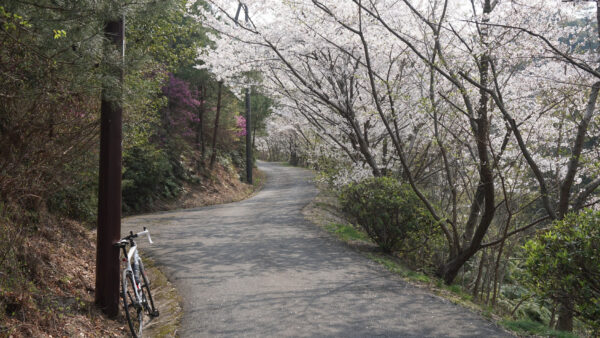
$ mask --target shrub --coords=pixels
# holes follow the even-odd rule
[[[167,198],[178,196],[181,188],[181,184],[180,180],[182,173],[180,166],[173,162],[163,150],[155,149],[152,145],[147,145],[142,147],[137,146],[127,150],[124,154],[123,161],[124,168],[122,188],[123,207],[124,211],[138,211],[142,210],[155,200],[162,197]]]
[[[409,186],[400,184],[395,178],[384,177],[366,179],[359,183],[353,183],[343,188],[339,198],[344,211],[350,215],[385,252],[392,252],[400,247],[407,234],[418,229],[422,226],[431,223],[431,218],[428,213],[421,205],[420,201]]]
[[[95,225],[96,221],[98,204],[98,157],[96,152],[90,152],[81,156],[75,161],[65,162],[57,171],[63,172],[63,176],[58,179],[47,184],[48,192],[46,203],[49,212],[60,217],[65,217]]]
[[[500,322],[501,325],[513,331],[524,334],[531,335],[537,337],[553,337],[570,338],[574,338],[578,336],[576,336],[570,333],[561,331],[556,331],[551,329],[547,327],[543,324],[538,322],[527,319],[520,320],[504,320]]]
[[[600,330],[600,212],[589,210],[580,213],[568,214],[564,219],[554,222],[549,230],[540,233],[533,239],[527,242],[525,246],[527,257],[525,265],[527,272],[527,282],[543,296],[557,300],[567,298],[573,300],[575,314],[582,320],[588,323],[596,330]]]
[[[97,211],[97,183],[90,181],[72,185],[66,185],[61,189],[54,193],[48,200],[48,208],[50,212],[77,220],[92,224],[96,223]]]

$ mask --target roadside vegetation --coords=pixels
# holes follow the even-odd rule
[[[417,230],[397,242],[397,249],[390,251],[378,244],[378,238],[370,236],[364,225],[360,224],[344,206],[347,201],[347,196],[329,187],[323,183],[319,183],[319,196],[305,208],[304,213],[310,220],[384,268],[414,284],[427,288],[432,292],[453,302],[479,313],[519,336],[575,337],[592,335],[589,330],[594,325],[586,326],[584,321],[578,323],[578,330],[574,333],[556,330],[549,327],[551,312],[545,299],[552,298],[541,293],[535,295],[536,288],[531,285],[538,278],[552,278],[547,275],[538,275],[520,268],[513,271],[514,276],[506,279],[497,297],[496,306],[485,299],[490,286],[481,285],[484,291],[477,294],[473,293],[473,286],[465,275],[450,286],[434,274],[435,266],[432,256],[426,253],[432,251],[433,246],[427,242],[435,239],[435,225],[429,224],[414,229],[429,229],[428,234],[417,235]],[[526,259],[539,259],[557,262],[552,254],[537,255],[531,253]],[[377,224],[376,219],[390,216],[381,214],[382,209],[369,209],[377,211],[377,215],[370,215],[373,220],[368,224]],[[388,199],[386,195],[372,194],[369,198]],[[366,181],[363,187],[372,185],[373,179]],[[360,199],[366,196],[360,196],[353,203],[360,204]],[[589,298],[586,304],[593,304],[593,298]],[[529,241],[527,245],[535,245],[536,241]],[[552,273],[558,276],[557,269]],[[571,290],[566,287],[562,290]],[[356,190],[356,186],[350,188]]]
[[[440,1],[301,1],[292,4],[261,0],[261,15],[275,18],[267,23],[257,20],[241,29],[220,20],[211,20],[206,24],[224,33],[218,49],[207,50],[207,62],[213,70],[234,69],[236,64],[248,64],[270,76],[267,88],[280,105],[268,126],[269,134],[258,142],[262,157],[317,169],[320,181],[333,191],[348,222],[371,238],[376,245],[411,269],[469,295],[488,312],[511,321],[526,321],[583,336],[599,336],[600,310],[597,233],[600,208],[600,136],[599,9],[596,1],[533,0],[525,2],[508,0]],[[233,50],[249,50],[235,59],[223,59]],[[224,8],[224,0],[210,0],[216,8]],[[337,227],[337,233],[348,234],[347,230]],[[513,324],[524,329],[538,326]]]
[[[101,91],[106,88],[123,93],[123,127],[122,210],[125,215],[238,200],[247,197],[257,188],[243,182],[245,175],[244,140],[246,132],[243,103],[233,91],[207,70],[199,69],[198,50],[212,43],[206,35],[208,29],[195,17],[206,4],[202,1],[49,1],[30,1],[11,0],[0,3],[0,194],[0,336],[126,336],[122,319],[108,320],[94,306],[95,234],[97,207]],[[108,70],[121,57],[103,34],[105,22],[122,15],[126,18],[125,63],[117,63],[123,72],[123,83]],[[251,94],[256,102],[252,130],[261,134],[271,102],[254,89]]]
[[[199,205],[225,193],[223,201],[241,198],[254,189],[243,184],[246,125],[242,100],[246,88],[251,96],[253,144],[260,158],[313,167],[336,202],[323,205],[339,216],[326,228],[351,242],[362,243],[383,266],[419,282],[436,285],[458,295],[458,299],[478,304],[486,315],[502,317],[505,326],[531,334],[562,335],[564,330],[582,336],[600,336],[599,212],[600,204],[600,116],[597,103],[600,92],[600,9],[594,1],[531,0],[414,1],[306,0],[293,1],[257,0],[236,7],[227,0],[123,1],[119,0],[41,1],[9,0],[0,4],[0,299],[0,335],[71,335],[86,326],[86,334],[112,335],[120,329],[94,313],[89,284],[93,271],[91,250],[78,255],[78,246],[92,247],[93,239],[81,240],[95,228],[98,201],[99,115],[103,87],[107,96],[123,92],[123,214]],[[125,61],[104,35],[105,22],[126,17]],[[72,264],[85,267],[75,276]],[[73,261],[60,258],[77,255]]]

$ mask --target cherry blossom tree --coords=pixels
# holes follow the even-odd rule
[[[596,102],[600,88],[598,65],[597,7],[583,1],[568,4],[558,0],[532,0],[525,3],[513,0],[432,1],[304,0],[289,2],[262,0],[249,3],[251,21],[244,23],[234,23],[235,9],[225,0],[210,0],[211,9],[217,15],[205,15],[215,33],[215,47],[203,51],[206,66],[230,84],[239,86],[241,72],[258,71],[264,75],[264,91],[277,100],[282,112],[270,128],[273,133],[261,143],[267,147],[285,139],[294,141],[312,160],[328,156],[345,165],[346,170],[339,170],[338,185],[362,178],[365,174],[379,176],[392,173],[409,184],[438,223],[446,240],[446,253],[436,273],[450,284],[469,260],[482,250],[492,250],[496,254],[493,300],[496,296],[500,263],[510,238],[528,233],[531,229],[596,204],[598,200],[600,158],[597,145],[600,135]],[[569,302],[563,303],[558,328],[570,330]],[[593,37],[593,43],[580,44],[576,40],[583,36]],[[473,289],[479,288],[478,274]]]

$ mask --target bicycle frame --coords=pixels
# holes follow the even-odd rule
[[[138,279],[135,275],[133,269],[132,260],[133,258],[133,264],[140,264],[140,258],[137,250],[137,246],[134,241],[128,252],[125,252],[125,248],[123,248],[123,253],[127,258],[126,262],[128,266],[123,270],[122,275],[122,280],[127,284],[127,274],[131,273],[134,285],[135,301],[140,304],[142,300],[140,295],[141,291],[141,287],[140,283]]]
[[[126,243],[131,246],[127,252],[125,246],[121,246],[123,252],[123,256],[127,258],[122,260],[127,264],[126,268],[122,271],[122,281],[127,284],[127,276],[130,272],[131,274],[134,285],[133,289],[134,289],[135,300],[139,305],[142,301],[141,292],[141,284],[139,280],[139,276],[135,275],[133,267],[137,264],[137,265],[141,264],[141,259],[138,253],[137,245],[133,239],[142,235],[146,235],[148,239],[149,243],[153,244],[148,230],[144,227],[144,231],[140,232],[134,235],[131,231],[130,235],[123,239],[117,243]]]
[[[121,295],[123,302],[123,308],[131,331],[134,337],[141,337],[143,329],[144,312],[150,316],[156,317],[160,314],[154,305],[147,278],[144,272],[143,265],[134,239],[142,235],[147,235],[149,243],[152,243],[149,232],[144,226],[144,231],[134,234],[131,230],[129,235],[121,239],[114,245],[120,248],[123,253],[122,261],[127,264],[122,271],[121,282]]]

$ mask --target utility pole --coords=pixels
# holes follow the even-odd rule
[[[252,148],[251,131],[251,119],[250,96],[250,89],[246,87],[245,92],[245,98],[246,120],[246,166],[247,182],[251,185],[253,182],[252,176],[253,162]]]
[[[253,183],[252,175],[253,163],[252,147],[251,128],[251,119],[250,96],[250,89],[247,87],[245,90],[245,99],[246,121],[246,176],[248,185]],[[245,17],[245,22],[248,23],[249,21],[248,6],[239,1],[239,5],[235,17],[235,21],[237,25],[238,19],[241,11],[243,8]]]
[[[123,64],[113,61],[110,56],[113,52],[113,46],[120,50],[121,57],[124,62],[124,19],[106,21],[103,33],[112,46],[105,46],[104,61],[109,63],[109,76],[117,78],[120,86],[116,89],[108,84],[103,84],[102,92],[99,181],[98,206],[95,303],[110,317],[115,317],[118,313],[119,305],[120,265],[118,248],[113,245],[120,239],[121,225],[121,175],[122,153],[122,102]]]

